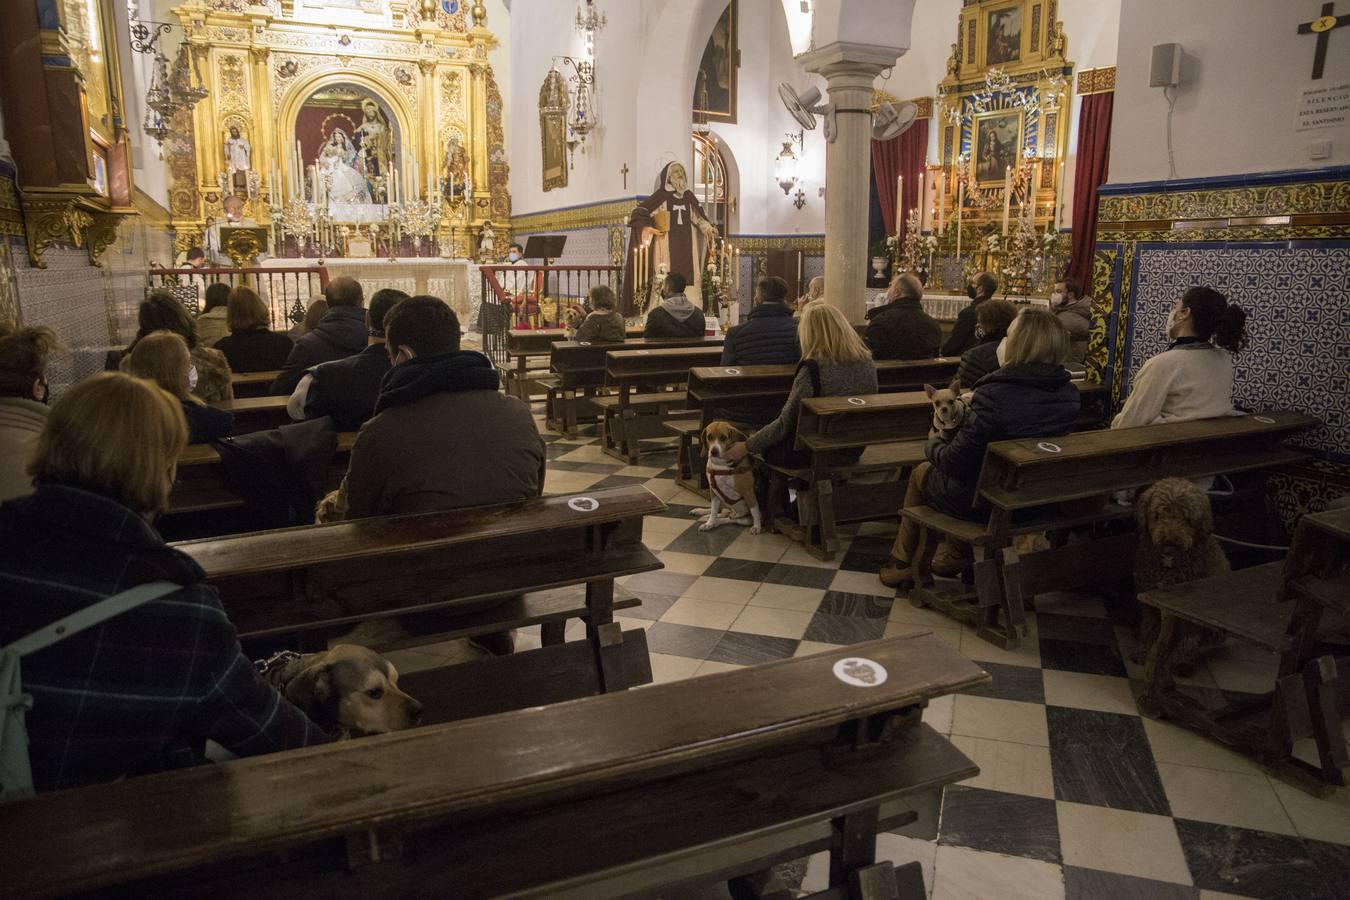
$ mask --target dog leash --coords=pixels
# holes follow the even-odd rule
[[[266,678],[270,678],[271,674],[277,670],[302,657],[302,654],[292,650],[282,650],[265,659],[254,660],[254,664],[257,671]]]

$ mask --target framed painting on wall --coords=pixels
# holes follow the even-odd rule
[[[976,180],[977,184],[995,183],[1002,184],[1005,179],[1007,168],[1015,165],[1019,162],[1023,139],[1022,131],[1023,113],[1019,111],[999,111],[975,117],[975,129],[972,142]]]
[[[694,115],[703,117],[707,120],[735,123],[737,108],[737,82],[739,59],[737,27],[738,0],[732,0],[717,21],[706,45],[696,75],[692,106]]]
[[[1022,33],[1022,9],[1020,4],[1013,6],[990,10],[987,16],[986,47],[986,66],[994,66],[1015,63],[1021,59]]]

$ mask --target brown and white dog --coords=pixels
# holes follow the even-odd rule
[[[391,662],[368,648],[350,644],[339,644],[324,652],[309,654],[281,654],[260,666],[264,676],[290,701],[326,730],[351,734],[379,734],[413,727],[419,721],[422,704],[397,688],[398,672]]]
[[[934,412],[929,434],[930,438],[940,436],[947,441],[959,429],[968,412],[968,405],[961,395],[958,382],[954,382],[941,390],[925,383],[924,392],[933,404]]]
[[[588,314],[586,309],[578,305],[570,305],[564,310],[563,319],[563,323],[566,337],[569,341],[574,339],[577,331]]]
[[[707,454],[706,472],[711,491],[711,507],[692,509],[693,516],[705,518],[699,527],[699,531],[709,531],[732,521],[741,526],[750,525],[750,534],[762,533],[762,519],[754,489],[754,480],[749,455],[736,462],[726,460],[724,454],[731,446],[745,440],[745,434],[725,420],[715,420],[705,428],[702,435],[703,446]]]

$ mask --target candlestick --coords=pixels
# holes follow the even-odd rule
[[[1056,183],[1055,196],[1055,226],[1056,230],[1061,229],[1063,224],[1063,205],[1062,198],[1064,193],[1065,183],[1065,164],[1062,160],[1059,165],[1059,176]]]
[[[1010,205],[1012,192],[1012,177],[1011,166],[1005,166],[1005,192],[1002,222],[1002,235],[1006,237],[1008,232]]]
[[[1029,199],[1029,221],[1034,225],[1036,213],[1036,203],[1040,185],[1041,165],[1039,159],[1034,159],[1032,163],[1031,193]]]

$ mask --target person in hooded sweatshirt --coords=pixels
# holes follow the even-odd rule
[[[1048,310],[1031,308],[1021,312],[1009,329],[1004,365],[980,379],[975,387],[968,412],[958,430],[949,437],[930,437],[925,448],[926,461],[916,466],[910,477],[903,506],[928,505],[950,516],[973,521],[987,516],[987,506],[977,499],[977,483],[988,444],[1005,439],[1060,436],[1072,432],[1080,413],[1080,395],[1064,365],[1069,355],[1069,337],[1056,316]],[[888,562],[879,572],[881,582],[894,589],[913,585],[915,574],[912,564],[919,539],[919,527],[904,517]]]
[[[663,301],[648,314],[644,329],[644,338],[684,338],[699,337],[705,334],[705,319],[702,311],[691,303],[685,293],[687,282],[683,275],[672,272],[666,276],[663,288]]]
[[[483,353],[460,350],[460,324],[454,311],[438,298],[422,295],[401,302],[385,316],[385,346],[393,366],[383,378],[373,417],[362,426],[355,440],[344,485],[348,519],[498,504],[540,496],[544,481],[545,446],[526,403],[500,392],[498,372]]]
[[[270,386],[270,394],[288,396],[292,394],[306,372],[319,364],[353,355],[366,348],[368,335],[362,286],[357,280],[346,276],[340,276],[330,282],[324,293],[329,311],[313,330],[297,339],[277,377]]]
[[[1071,342],[1070,358],[1072,362],[1080,364],[1085,361],[1090,330],[1092,297],[1083,295],[1079,279],[1069,276],[1056,283],[1050,297],[1050,307],[1068,331]]]

